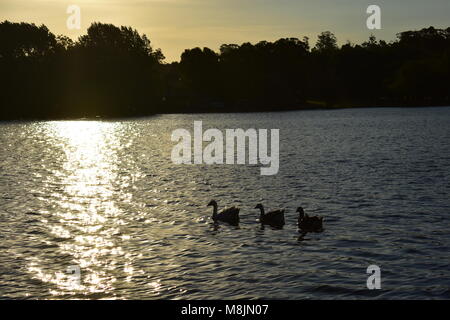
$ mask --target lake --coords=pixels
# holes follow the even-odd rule
[[[0,122],[0,298],[41,299],[259,299],[450,299],[450,107],[435,108],[388,108],[327,110],[269,113],[215,114],[177,114],[113,121],[70,121]],[[279,173],[272,176],[261,176],[259,165],[176,165],[171,162],[171,132],[178,128],[192,129],[195,120],[202,120],[204,128],[253,128],[280,129]],[[235,205],[240,207],[240,228],[224,225],[214,228],[211,219],[212,208],[206,206],[211,199],[217,200],[220,209]],[[254,209],[256,203],[263,203],[267,209],[286,208],[286,225],[283,230],[261,229],[258,223],[259,211]],[[298,206],[302,206],[308,214],[324,216],[324,231],[300,237],[296,227]],[[367,290],[368,265],[378,265],[381,271],[381,290]],[[69,271],[80,274],[79,282]]]

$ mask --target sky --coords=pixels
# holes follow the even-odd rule
[[[272,41],[285,37],[293,37],[302,38],[307,35],[314,46],[318,34],[323,31],[332,31],[337,37],[340,44],[350,41],[354,43],[364,42],[371,34],[388,41],[393,40],[398,32],[418,29],[432,25],[438,28],[450,28],[450,0],[266,0],[0,0],[0,21],[31,22],[38,25],[45,24],[53,33],[66,35],[75,40],[79,35],[84,34],[92,22],[112,23],[118,26],[122,25],[131,26],[149,37],[154,48],[161,48],[166,58],[166,62],[178,61],[184,49],[196,47],[209,47],[217,52],[221,44],[250,42],[254,43],[263,40]],[[366,12],[367,7],[374,4],[381,7],[381,30],[367,30],[366,21],[369,16]],[[78,5],[81,10],[81,30],[69,30],[65,24],[69,16],[66,12],[68,5]]]

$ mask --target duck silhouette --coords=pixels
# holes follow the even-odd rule
[[[236,207],[227,208],[218,213],[218,206],[216,201],[215,200],[211,200],[208,204],[207,206],[213,206],[213,213],[212,218],[214,222],[214,223],[218,223],[219,221],[228,223],[229,224],[233,226],[237,226],[238,225],[240,221],[239,214],[240,209]]]
[[[268,225],[274,228],[282,229],[285,224],[285,219],[284,214],[285,210],[277,210],[266,213],[265,214],[264,208],[262,204],[257,204],[255,208],[256,209],[260,209],[260,218],[259,218],[262,228],[264,228],[264,225]]]
[[[298,226],[301,231],[312,232],[319,232],[323,231],[323,217],[319,217],[317,216],[310,217],[306,214],[305,213],[303,208],[302,207],[298,207],[296,212],[300,213],[299,214],[298,221]]]

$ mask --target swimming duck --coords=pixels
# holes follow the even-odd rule
[[[216,201],[215,200],[211,200],[207,206],[213,206],[213,213],[212,218],[215,223],[219,221],[228,223],[231,225],[236,226],[238,225],[240,220],[239,217],[239,213],[240,209],[236,207],[227,208],[222,211],[218,214],[218,206]]]
[[[299,229],[309,232],[321,232],[323,229],[323,217],[319,217],[317,216],[310,217],[306,214],[305,213],[302,207],[298,207],[296,212],[298,212],[299,213],[298,224]]]
[[[284,214],[285,210],[279,210],[273,211],[266,213],[264,212],[264,208],[262,204],[257,204],[255,208],[256,209],[260,209],[261,213],[260,214],[260,222],[262,227],[264,227],[264,225],[268,225],[272,227],[281,229],[285,224],[285,219]]]

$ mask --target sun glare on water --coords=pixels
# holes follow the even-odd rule
[[[50,263],[33,258],[29,259],[28,270],[39,280],[53,286],[50,292],[55,296],[80,294],[105,293],[113,290],[113,285],[117,280],[115,273],[117,261],[127,261],[121,270],[128,278],[132,276],[131,258],[124,253],[120,240],[127,238],[116,236],[122,234],[121,227],[125,223],[122,219],[122,212],[117,203],[117,188],[121,188],[117,178],[118,172],[118,157],[117,152],[121,147],[117,134],[117,124],[97,121],[63,121],[48,123],[47,132],[58,145],[61,150],[63,165],[47,178],[47,185],[58,185],[57,190],[46,199],[50,207],[57,208],[46,224],[53,237],[58,240],[59,254],[68,258],[67,263],[81,268],[82,281],[74,282],[73,276],[67,273],[64,268],[59,272],[49,272],[44,268]],[[121,193],[122,198],[128,196]]]

